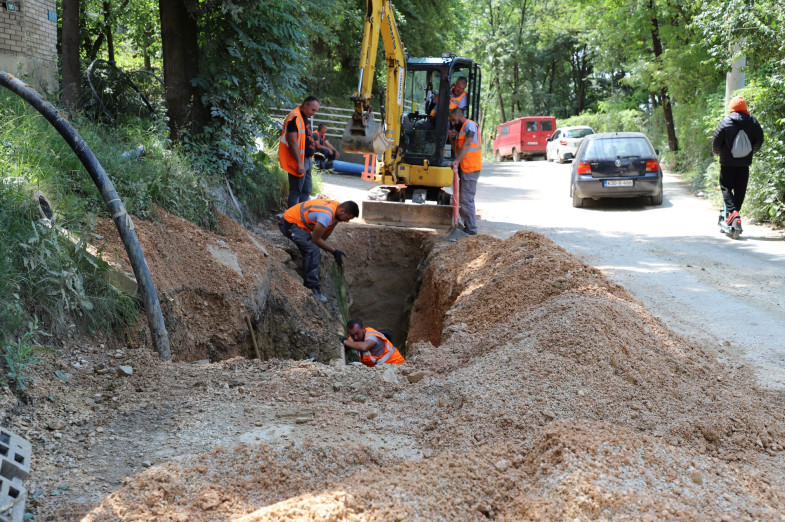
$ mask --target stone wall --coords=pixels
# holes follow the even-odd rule
[[[0,0],[0,69],[15,75],[20,75],[40,89],[52,92],[57,87],[57,21],[55,0]],[[8,4],[12,2],[17,11],[9,10]]]

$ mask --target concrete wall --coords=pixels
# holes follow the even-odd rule
[[[53,92],[57,87],[57,56],[56,52],[57,36],[57,22],[49,19],[50,12],[56,13],[55,0],[19,0],[14,2],[18,11],[9,11],[4,0],[0,6],[0,69],[14,75],[19,75],[39,89]]]

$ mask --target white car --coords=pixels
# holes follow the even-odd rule
[[[578,148],[586,136],[594,133],[593,129],[587,126],[572,126],[557,129],[549,139],[546,148],[546,159],[549,161],[557,161],[563,164],[566,160],[574,158]]]

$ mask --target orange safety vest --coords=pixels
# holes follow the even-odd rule
[[[293,152],[289,149],[289,145],[286,139],[287,129],[289,123],[293,118],[297,125],[299,144],[299,154],[301,162],[304,164],[305,156],[306,134],[304,118],[299,107],[291,111],[284,121],[279,145],[278,154],[279,163],[282,169],[291,174],[297,177],[301,177],[305,174],[298,174],[298,162]]]
[[[367,352],[357,352],[362,363],[369,367],[373,367],[380,364],[402,364],[406,362],[401,354],[383,334],[373,328],[367,327],[364,329],[367,339],[368,333],[384,342],[384,351],[380,356],[376,357]]]
[[[290,208],[283,214],[284,219],[289,222],[309,231],[312,233],[317,222],[308,218],[309,212],[325,212],[330,216],[331,222],[327,230],[333,229],[338,222],[335,216],[337,208],[340,204],[338,201],[323,199],[316,199],[301,203]]]
[[[317,146],[324,146],[324,141],[325,137],[321,135],[321,133],[317,130],[312,132],[313,135],[315,135],[315,139],[314,140]]]
[[[450,97],[449,109],[452,110],[452,109],[460,107],[461,103],[467,95],[467,91],[465,91],[459,96],[453,96],[451,92]]]
[[[461,161],[460,166],[462,172],[467,173],[479,171],[482,169],[482,158],[479,128],[477,126],[477,131],[474,136],[469,149]],[[466,124],[469,122],[475,123],[467,118],[462,126],[457,138],[457,150],[460,151],[464,144],[466,138],[465,131]]]

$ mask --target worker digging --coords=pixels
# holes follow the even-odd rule
[[[300,203],[288,209],[279,219],[279,227],[283,235],[293,241],[297,246],[302,254],[303,260],[303,279],[305,287],[311,290],[315,298],[324,303],[328,299],[322,294],[319,279],[319,262],[321,258],[321,249],[331,253],[338,264],[342,264],[345,253],[329,245],[326,241],[330,236],[336,225],[341,222],[347,222],[357,217],[359,213],[358,205],[352,201],[339,202],[325,199],[317,199]]]
[[[344,345],[349,348],[358,352],[360,362],[368,367],[372,367],[383,364],[402,364],[406,361],[397,348],[392,343],[384,333],[370,327],[365,327],[360,319],[352,319],[347,322],[346,328],[350,337],[344,341]]]

